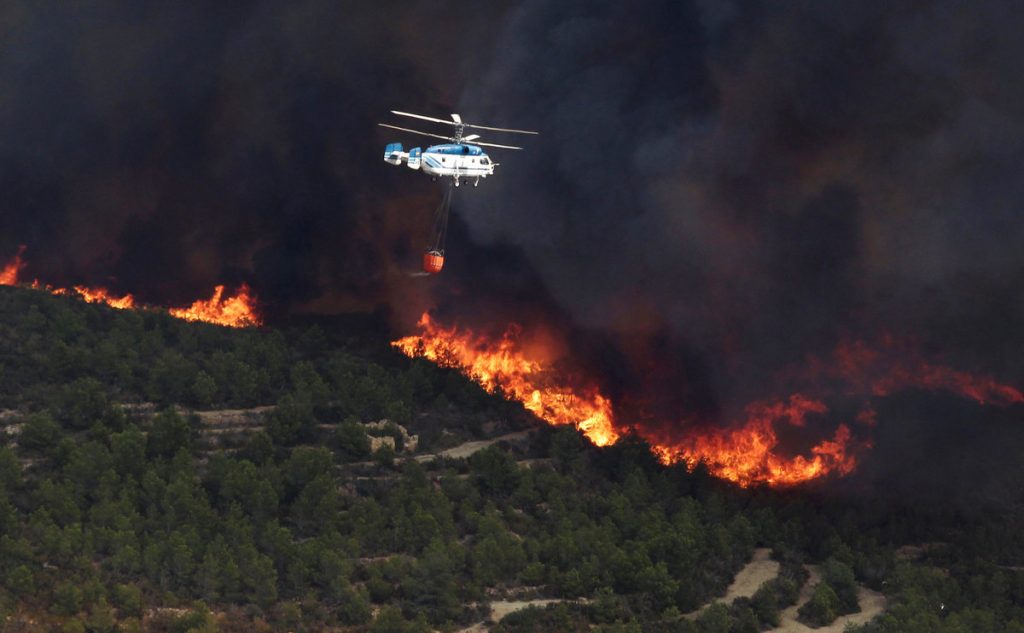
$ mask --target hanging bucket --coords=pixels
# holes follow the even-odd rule
[[[442,270],[444,263],[444,256],[442,251],[436,250],[429,250],[423,254],[423,261],[422,265],[424,272],[431,274],[437,274]]]

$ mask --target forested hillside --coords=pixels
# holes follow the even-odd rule
[[[822,579],[800,611],[801,621],[818,626],[858,608],[858,584],[888,595],[887,611],[864,631],[1024,632],[1024,554],[1016,511],[966,517],[942,508],[881,506],[864,497],[835,498],[828,492],[739,490],[697,471],[659,466],[642,442],[628,439],[603,450],[589,445],[574,429],[546,427],[515,404],[488,394],[458,373],[392,352],[385,344],[319,327],[237,330],[179,321],[157,311],[120,311],[24,289],[0,287],[0,616],[5,631],[453,631],[473,626],[505,631],[618,631],[755,632],[779,625],[780,611],[795,605],[814,562]],[[751,596],[691,614],[724,591],[757,547],[771,548],[780,572]],[[553,604],[516,611],[498,623],[488,623],[491,603],[544,598]]]

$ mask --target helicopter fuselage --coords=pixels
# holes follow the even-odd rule
[[[469,177],[485,177],[494,173],[494,164],[486,153],[480,147],[469,144],[442,144],[428,147],[422,154],[422,164],[421,168],[425,173],[436,176]]]
[[[479,146],[465,143],[453,143],[430,146],[423,150],[414,147],[406,153],[398,142],[387,145],[384,154],[384,161],[396,166],[405,162],[409,168],[420,170],[433,177],[451,177],[455,179],[480,179],[493,174],[496,165]]]

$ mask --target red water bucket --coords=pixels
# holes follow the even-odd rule
[[[424,253],[422,267],[425,273],[436,274],[442,270],[444,263],[444,256],[441,251],[431,250]]]

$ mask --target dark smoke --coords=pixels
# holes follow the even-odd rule
[[[387,308],[402,334],[425,308],[472,324],[545,323],[571,340],[578,369],[592,371],[629,419],[670,426],[684,420],[732,419],[747,401],[779,394],[778,378],[812,357],[827,358],[838,341],[910,335],[924,351],[964,370],[988,372],[1013,385],[1024,384],[1024,221],[1024,49],[1018,7],[1012,2],[942,0],[849,2],[705,0],[441,2],[330,2],[174,3],[42,1],[0,4],[0,258],[25,243],[29,274],[55,284],[99,283],[155,303],[183,303],[205,294],[216,283],[250,282],[274,316]],[[419,143],[374,127],[394,108],[441,116],[456,110],[473,122],[540,130],[524,152],[494,150],[499,175],[457,196],[446,271],[436,279],[413,278],[441,190],[419,174],[382,164],[384,142]]]
[[[19,244],[27,245],[28,274],[50,283],[97,283],[159,303],[186,302],[208,293],[215,283],[249,281],[274,312],[285,313],[309,305],[324,310],[372,307],[410,289],[403,257],[426,244],[434,187],[381,163],[382,137],[375,126],[393,108],[444,110],[480,61],[465,50],[480,50],[496,25],[503,3],[488,3],[487,11],[453,2],[340,3],[323,0],[248,3],[44,2],[0,4],[0,228],[0,257],[13,256]]]
[[[1024,157],[1024,91],[1016,79],[1024,69],[1024,48],[1011,2],[665,2],[615,3],[527,1],[512,11],[488,74],[463,92],[462,109],[486,118],[545,130],[526,158],[514,157],[466,215],[473,236],[482,241],[502,239],[521,246],[555,298],[581,325],[626,335],[670,332],[679,346],[698,350],[711,370],[710,387],[727,398],[757,391],[773,371],[831,347],[841,336],[873,336],[883,330],[920,337],[927,348],[966,368],[985,368],[1018,385],[1024,378],[1018,358],[1024,312],[1024,222],[1024,181],[1017,176]]]
[[[924,506],[932,502],[967,511],[985,510],[1015,502],[1017,512],[1024,510],[1024,463],[1019,457],[1024,441],[1024,427],[1019,406],[1008,410],[982,409],[973,403],[947,395],[909,391],[880,401],[878,413],[881,420],[891,422],[875,429],[875,449],[865,454],[861,468],[843,484],[853,489],[867,489],[877,498],[912,499]]]

